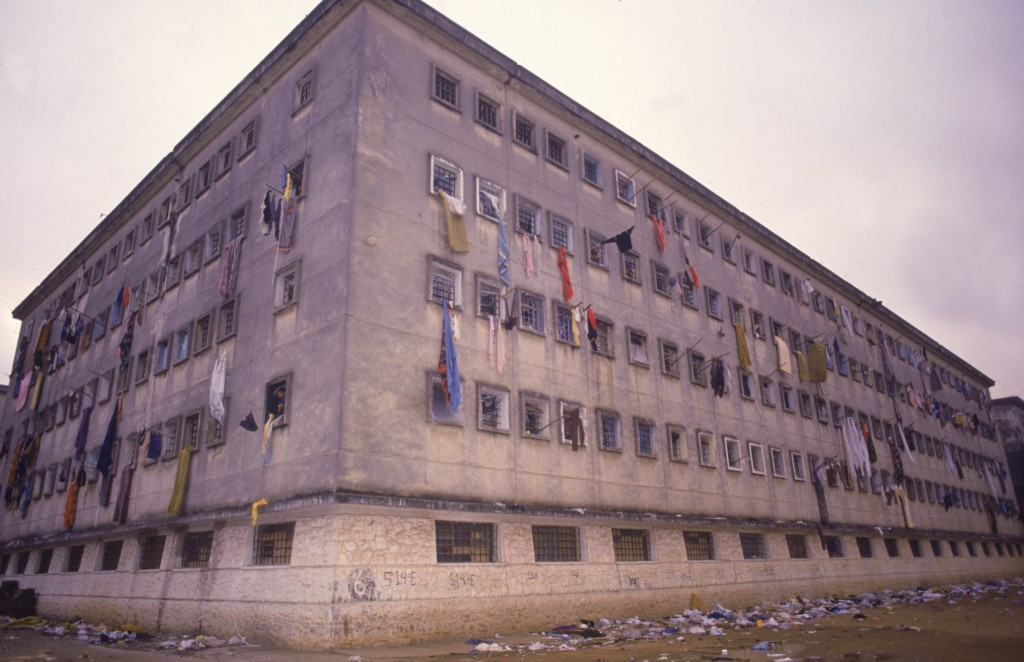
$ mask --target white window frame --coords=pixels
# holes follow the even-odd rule
[[[636,189],[634,180],[625,173],[616,168],[615,173],[616,186],[615,189],[616,197],[618,201],[631,207],[636,208]],[[623,186],[625,184],[625,193]]]
[[[549,210],[548,214],[549,226],[550,243],[553,248],[564,247],[567,253],[571,255],[574,254],[574,224],[568,219]],[[555,229],[557,224],[565,228],[566,243],[564,245],[555,241]]]
[[[599,440],[598,449],[605,451],[610,451],[617,452],[622,450],[622,434],[621,417],[615,412],[604,409],[599,409],[596,411],[597,423],[596,428]],[[611,439],[606,438],[606,422],[611,423]]]
[[[798,451],[790,451],[790,461],[792,469],[794,481],[805,481],[807,468],[804,454]]]
[[[505,189],[498,185],[492,182],[477,176],[476,179],[476,214],[493,221],[498,222],[498,214],[503,214],[506,208],[507,201]],[[495,215],[487,212],[488,207],[484,205],[485,193],[494,196],[498,201],[499,209],[495,210]],[[491,205],[488,198],[488,206],[492,206]]]
[[[784,451],[780,448],[772,446],[769,449],[769,454],[773,477],[786,479],[786,465]]]
[[[640,331],[627,327],[626,329],[628,353],[628,360],[632,364],[644,367],[649,367],[649,357],[647,335]],[[634,338],[638,341],[634,344]],[[639,348],[634,351],[634,347]]]
[[[428,175],[428,194],[439,197],[438,189],[434,186],[435,178],[434,174],[437,167],[447,171],[455,176],[454,191],[454,197],[461,201],[464,200],[464,193],[463,189],[464,179],[463,171],[459,166],[448,160],[431,153]]]
[[[652,458],[656,456],[656,426],[654,422],[648,419],[634,418],[634,429],[636,453],[638,456]],[[641,449],[641,441],[645,431],[648,439],[649,451],[646,452]]]
[[[766,461],[763,444],[754,442],[748,442],[748,452],[750,463],[751,473],[755,475],[759,475],[763,476],[767,474],[767,470]]]
[[[442,272],[446,272],[452,276],[453,283],[454,297],[451,301],[452,305],[457,309],[461,309],[463,301],[463,272],[461,268],[440,258],[428,257],[427,300],[442,306],[444,302],[434,297],[434,286],[435,274]]]
[[[715,436],[710,432],[702,430],[696,430],[696,437],[697,449],[699,462],[702,467],[717,468],[715,453]]]
[[[725,463],[727,471],[742,472],[743,468],[743,456],[741,443],[738,438],[727,435],[723,437],[723,448],[725,455]]]
[[[666,437],[668,457],[670,461],[682,463],[689,463],[689,458],[686,429],[682,426],[674,424],[666,424]],[[678,443],[673,443],[674,435]]]
[[[477,426],[479,430],[489,432],[510,433],[510,399],[510,393],[507,389],[482,383],[477,383]],[[494,398],[497,406],[496,416],[494,425],[485,422],[484,403],[487,398]]]
[[[584,439],[579,441],[579,447],[586,447],[587,443],[586,434],[586,430],[587,410],[583,405],[569,401],[560,400],[558,405],[559,419],[559,435],[560,443],[570,445],[574,442],[566,437],[565,433],[566,411],[570,409],[574,409],[578,410],[581,422],[584,428]]]
[[[522,436],[533,439],[541,439],[546,440],[550,438],[549,432],[551,428],[550,407],[550,402],[548,398],[542,395],[524,392],[520,392],[519,398],[520,404],[520,418],[522,422],[521,432]],[[540,411],[540,420],[537,432],[530,432],[527,428],[528,417],[527,412],[527,407],[533,407]]]
[[[603,189],[603,173],[601,161],[595,156],[587,151],[583,150],[581,154],[580,163],[580,176],[581,180],[599,189]],[[596,175],[594,179],[587,178],[587,169],[588,163],[592,163],[596,166],[595,171]]]

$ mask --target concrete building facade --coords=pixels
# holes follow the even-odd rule
[[[690,595],[749,602],[799,592],[846,591],[1008,575],[1021,571],[1022,532],[1012,491],[999,477],[1006,460],[990,418],[987,376],[649,150],[417,0],[325,0],[225,98],[15,310],[22,332],[1,424],[6,509],[0,515],[0,574],[36,589],[42,614],[140,623],[154,630],[263,631],[289,647],[324,649],[550,624],[592,614],[662,613],[688,605]]]
[[[1024,401],[1018,396],[1007,397],[994,399],[992,405],[992,415],[995,427],[1005,453],[1007,463],[1005,480],[1009,480],[1013,487],[1017,504],[1021,503],[1021,498],[1024,494]]]

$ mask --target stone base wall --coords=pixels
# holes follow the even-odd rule
[[[541,629],[585,619],[638,616],[661,617],[689,608],[693,593],[707,606],[739,607],[798,596],[808,597],[1009,577],[1024,573],[1019,541],[997,541],[972,542],[976,557],[969,554],[966,537],[921,535],[919,558],[912,555],[908,539],[917,537],[913,531],[885,535],[896,540],[898,556],[890,557],[879,534],[826,532],[840,537],[845,556],[829,559],[814,529],[698,525],[539,515],[453,512],[331,505],[280,511],[261,516],[259,525],[295,522],[289,563],[253,566],[255,529],[247,518],[193,522],[187,527],[114,533],[30,548],[10,549],[6,576],[37,592],[39,615],[53,619],[82,619],[111,626],[134,622],[156,633],[202,632],[226,638],[239,633],[252,640],[306,650],[328,650],[370,645],[411,643],[449,636],[482,636],[500,632]],[[495,563],[437,563],[435,520],[495,523]],[[536,563],[531,528],[536,524],[579,527],[581,562]],[[651,561],[616,562],[612,529],[644,529],[648,535]],[[213,540],[207,568],[182,568],[182,550],[187,533],[212,530]],[[682,531],[708,531],[713,535],[715,560],[689,560]],[[139,570],[145,538],[165,536],[159,569]],[[762,533],[767,559],[744,560],[738,533]],[[123,539],[117,570],[100,570],[106,543]],[[804,535],[809,558],[791,559],[785,534]],[[66,572],[69,548],[84,545],[79,571]],[[38,573],[37,560],[46,548],[54,550],[47,573]],[[872,557],[862,558],[854,536],[869,537]],[[30,553],[24,573],[17,573],[21,553]],[[959,556],[952,556],[951,539],[957,540]],[[932,540],[937,539],[941,556],[933,555]]]

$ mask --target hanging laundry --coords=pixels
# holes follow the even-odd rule
[[[19,392],[15,402],[15,412],[21,412],[29,401],[29,398],[34,371],[31,371],[19,381]]]
[[[824,343],[808,342],[807,345],[808,379],[810,383],[825,383],[827,376],[826,347]]]
[[[667,244],[663,220],[656,214],[651,216],[651,218],[654,228],[656,242],[661,252],[665,252],[667,248]]]
[[[272,439],[273,429],[275,425],[275,418],[272,413],[268,413],[263,428],[263,433],[261,447],[261,462],[264,467],[270,462],[272,454]]]
[[[802,299],[804,304],[810,304],[812,294],[815,290],[809,279],[803,279],[799,284]]]
[[[117,497],[115,500],[115,507],[113,512],[112,521],[119,524],[125,524],[127,520],[131,486],[133,477],[134,469],[134,465],[126,465],[122,470]]]
[[[712,364],[710,372],[710,382],[714,396],[721,398],[725,395],[727,386],[726,373],[724,362],[720,359],[715,359]]]
[[[783,374],[790,375],[792,370],[789,348],[783,339],[778,336],[774,336],[774,340],[777,348],[778,358],[778,371]]]
[[[848,330],[853,331],[853,324],[852,315],[850,309],[844,305],[840,305],[840,317],[843,326],[847,328]]]
[[[267,506],[269,502],[266,498],[262,498],[257,501],[252,503],[251,508],[251,518],[252,526],[256,528],[258,521],[258,509],[261,507]]]
[[[283,204],[283,213],[280,214],[281,221],[279,227],[279,233],[275,236],[278,240],[277,252],[286,253],[291,252],[294,246],[294,237],[296,225],[297,202],[293,200]]]
[[[218,423],[223,424],[224,414],[225,414],[224,401],[226,370],[226,356],[221,355],[214,364],[213,371],[211,377],[209,397],[209,408],[212,416]]]
[[[737,352],[740,369],[746,372],[750,369],[752,362],[745,336],[745,330],[742,324],[736,323],[734,327],[737,345]]]
[[[524,271],[527,277],[531,277],[535,274],[533,255],[532,244],[529,233],[521,233],[523,264]]]
[[[450,196],[443,190],[437,190],[442,200],[442,205],[446,221],[449,247],[454,253],[468,253],[470,249],[467,230],[465,223],[465,216],[466,208],[465,203],[457,198]]]
[[[498,324],[495,332],[496,336],[496,369],[499,374],[503,372],[506,362],[506,338],[505,331],[500,324]]]
[[[626,230],[619,233],[612,237],[601,242],[603,244],[615,243],[620,253],[626,253],[632,249],[631,231],[632,232],[636,226],[632,226]]]
[[[438,371],[441,376],[441,386],[452,414],[456,413],[461,403],[461,383],[459,375],[456,350],[452,333],[451,319],[449,313],[448,302],[445,300],[440,354],[439,358]]]
[[[97,469],[107,480],[110,475],[110,470],[113,463],[112,453],[114,444],[117,438],[117,425],[120,418],[121,405],[124,394],[119,394],[117,398],[110,418],[105,436],[100,448],[97,460]]]
[[[127,371],[130,364],[134,333],[135,321],[135,314],[130,314],[126,323],[125,328],[118,346],[118,354],[120,361],[120,371],[123,372]]]
[[[495,358],[495,347],[497,328],[498,327],[496,315],[488,315],[487,349],[488,363],[491,364]]]
[[[807,361],[802,351],[796,351],[795,353],[797,364],[799,382],[803,383],[809,381],[809,377]]]
[[[162,454],[162,434],[159,432],[147,430],[144,439],[147,445],[147,450],[146,454],[147,460],[156,461]]]
[[[587,312],[587,323],[588,327],[587,336],[593,352],[597,352],[599,351],[597,326],[596,317],[591,307]]]
[[[897,419],[895,427],[898,434],[904,451],[906,452],[912,463],[916,463],[906,438],[901,420]]]
[[[255,419],[252,410],[248,414],[239,424],[242,428],[250,432],[258,431],[259,426]]]
[[[565,429],[565,433],[571,440],[573,451],[578,451],[580,446],[585,445],[585,427],[578,408],[570,410],[564,417],[563,422]]]
[[[170,516],[178,516],[182,514],[191,458],[192,449],[191,444],[185,443],[181,449],[178,456],[178,464],[172,491],[171,499],[167,511]]]
[[[510,265],[511,255],[506,226],[503,216],[503,212],[500,208],[498,198],[492,194],[483,192],[484,197],[490,204],[499,223],[498,232],[497,263],[499,276],[506,287],[510,285]]]
[[[239,236],[227,243],[222,254],[218,284],[218,290],[221,296],[228,299],[233,293],[237,284],[240,262],[240,254],[243,236]]]
[[[890,436],[887,439],[887,443],[890,451],[890,455],[892,460],[894,481],[898,485],[902,485],[904,482],[904,471],[902,459],[900,452],[896,444],[895,439]]]
[[[829,525],[830,519],[825,494],[824,486],[821,474],[824,465],[823,464],[811,468],[811,481],[815,492],[819,510],[820,521],[822,525]],[[824,550],[825,545],[823,541],[822,546]],[[819,537],[821,534],[819,527]]]
[[[560,246],[558,252],[557,264],[562,278],[562,287],[563,301],[570,302],[574,295],[574,293],[568,266],[566,250],[564,246]]]
[[[671,289],[676,295],[681,296],[684,294],[683,288],[682,287],[677,276],[673,275],[669,279],[669,285]]]
[[[73,481],[68,485],[62,524],[65,531],[70,531],[74,527],[77,511],[79,486],[77,481]]]
[[[276,196],[274,196],[272,192],[269,188],[265,194],[262,205],[260,219],[260,227],[261,233],[265,236],[269,235],[275,224],[274,217],[274,211],[277,206]]]
[[[873,464],[877,463],[877,454],[869,427],[868,422],[866,418],[861,418],[859,422],[860,430],[866,446],[867,448],[869,460]]]
[[[847,357],[842,351],[838,337],[833,339],[833,346],[835,353],[839,373],[844,375],[849,373],[849,366]]]
[[[577,306],[571,310],[570,320],[573,343],[574,347],[580,347],[579,325],[582,320],[582,314],[579,307]]]
[[[848,416],[843,419],[841,429],[845,451],[850,467],[856,471],[859,475],[866,478],[871,475],[870,460],[864,438],[860,429],[853,417]]]
[[[87,441],[88,429],[93,407],[91,406],[86,408],[82,411],[79,429],[76,437],[75,448],[75,456],[78,457],[84,454]]]

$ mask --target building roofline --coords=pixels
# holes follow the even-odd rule
[[[316,37],[332,27],[360,3],[373,2],[385,10],[395,7],[429,25],[492,64],[502,69],[511,77],[563,111],[594,127],[610,139],[636,154],[640,163],[661,171],[697,197],[709,208],[750,235],[754,235],[804,268],[807,272],[857,303],[858,308],[868,304],[879,319],[929,347],[929,351],[968,374],[989,389],[996,383],[991,378],[888,308],[826,267],[653,151],[569,97],[421,0],[323,0],[173,148],[125,198],[13,311],[15,319],[22,319],[80,266],[95,244],[105,240],[131,218],[135,205],[151,188],[165,185],[181,167],[177,159],[199,143],[208,132],[231,119],[230,111],[241,112],[247,95],[260,93],[265,78],[271,79],[301,53],[296,47],[309,36]],[[403,12],[388,11],[400,18]]]
[[[1024,399],[1017,395],[1013,396],[1008,396],[992,399],[992,407],[1015,407],[1024,410]]]

